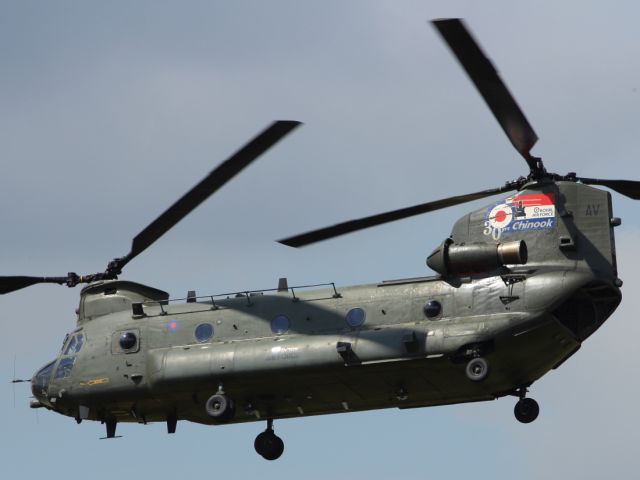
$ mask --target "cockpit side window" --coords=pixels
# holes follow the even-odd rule
[[[68,333],[67,333],[64,338],[62,343],[61,350],[61,351],[64,350],[65,346],[66,345],[68,340],[70,336]]]
[[[77,334],[71,338],[67,345],[66,349],[64,351],[64,355],[74,355],[78,353],[82,347],[84,339],[83,334]]]
[[[62,357],[59,362],[55,374],[55,379],[63,379],[71,376],[71,372],[75,363],[76,356],[83,346],[84,340],[84,335],[81,333],[77,333],[67,340],[63,348]]]

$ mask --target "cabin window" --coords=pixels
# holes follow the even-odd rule
[[[284,315],[280,314],[273,318],[271,322],[271,329],[273,333],[280,335],[285,333],[289,330],[290,326],[290,322],[288,318]]]
[[[424,313],[428,318],[432,319],[440,315],[442,308],[441,303],[436,300],[429,300],[424,307]]]
[[[196,341],[199,343],[203,343],[206,342],[212,338],[214,331],[214,329],[212,325],[208,323],[204,323],[197,326],[194,333]]]
[[[124,350],[130,350],[136,346],[137,340],[136,335],[132,332],[123,332],[120,336],[119,341],[120,347]]]
[[[129,330],[117,331],[112,334],[111,350],[112,354],[129,354],[139,352],[140,344],[139,329],[131,329]]]
[[[357,307],[349,310],[346,315],[345,319],[348,326],[355,328],[360,326],[364,323],[366,315],[362,308]]]

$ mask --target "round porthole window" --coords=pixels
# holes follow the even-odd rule
[[[206,342],[211,339],[213,335],[214,329],[212,325],[208,323],[204,323],[197,326],[195,330],[195,337],[198,343],[202,343]]]
[[[272,332],[279,335],[285,333],[289,330],[290,326],[290,322],[288,318],[284,315],[280,314],[273,318],[271,322],[271,328]]]
[[[424,311],[425,315],[429,318],[434,318],[438,316],[441,312],[442,308],[441,303],[436,300],[429,300],[424,307]]]
[[[123,332],[120,336],[119,340],[119,344],[122,350],[129,350],[135,347],[137,340],[136,335],[132,332]]]
[[[357,307],[349,310],[346,315],[346,322],[349,326],[353,328],[361,326],[365,320],[365,311],[361,308]]]

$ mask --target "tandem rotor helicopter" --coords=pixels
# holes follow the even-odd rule
[[[59,277],[0,276],[0,293],[4,294],[39,283],[88,284],[81,290],[76,329],[69,333],[57,358],[44,366],[32,376],[33,408],[45,408],[81,421],[92,420],[106,424],[106,438],[114,438],[118,422],[166,422],[168,433],[175,433],[178,419],[213,425],[266,420],[267,428],[254,439],[256,452],[272,461],[282,455],[285,443],[274,433],[273,422],[278,419],[385,408],[413,408],[494,399],[505,396],[517,396],[514,412],[517,421],[530,423],[539,415],[538,403],[527,395],[530,385],[573,355],[616,309],[621,300],[621,281],[617,275],[614,228],[622,222],[613,215],[610,193],[588,185],[601,185],[634,199],[640,199],[640,181],[582,178],[573,173],[563,176],[547,172],[542,161],[529,153],[538,138],[493,66],[459,19],[445,19],[432,22],[470,77],[511,142],[530,168],[529,174],[500,187],[452,197],[350,221],[280,240],[285,246],[300,247],[362,229],[486,197],[514,192],[458,219],[448,237],[428,256],[427,263],[438,275],[341,288],[333,284],[289,287],[283,278],[276,289],[204,296],[190,292],[186,299],[172,300],[165,291],[118,278],[125,266],[239,172],[300,124],[294,121],[276,121],[224,162],[135,237],[129,254],[111,261],[104,272],[87,275],[72,273]]]

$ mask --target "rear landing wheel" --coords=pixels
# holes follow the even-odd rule
[[[254,447],[257,453],[267,460],[276,460],[281,456],[284,450],[284,441],[274,433],[271,419],[269,419],[267,429],[259,434],[254,441]]]
[[[530,398],[521,398],[516,404],[514,408],[514,414],[517,420],[522,423],[530,423],[534,421],[538,416],[539,412],[539,405],[534,399]]]

